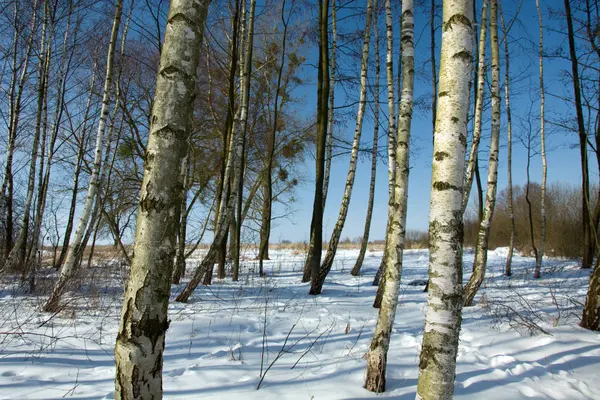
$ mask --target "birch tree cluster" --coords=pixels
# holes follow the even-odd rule
[[[362,154],[370,159],[369,196],[359,256],[351,274],[359,276],[370,237],[385,238],[384,256],[374,280],[378,318],[366,359],[365,389],[375,392],[385,392],[388,353],[397,314],[409,212],[409,176],[425,157],[431,170],[429,225],[428,296],[416,399],[452,399],[463,307],[477,306],[478,292],[485,279],[488,249],[508,245],[505,274],[510,277],[513,250],[529,252],[535,257],[532,280],[544,275],[544,259],[575,235],[582,240],[562,250],[591,272],[580,326],[597,332],[600,328],[600,186],[593,180],[600,168],[600,4],[592,0],[502,2],[498,0],[364,0],[344,3],[339,0],[158,0],[152,1],[10,0],[0,7],[0,136],[2,176],[0,199],[0,271],[25,282],[34,293],[39,275],[51,276],[53,285],[41,309],[60,313],[80,269],[95,265],[94,252],[107,241],[129,272],[115,349],[117,398],[158,398],[162,396],[162,364],[171,284],[182,284],[175,301],[187,303],[199,285],[215,285],[214,279],[239,281],[245,273],[244,248],[257,248],[258,277],[267,275],[263,265],[275,240],[272,228],[293,213],[296,193],[302,186],[314,196],[302,282],[310,282],[309,296],[324,293],[346,222]],[[548,183],[552,152],[562,147],[578,149],[581,180],[571,192]],[[385,232],[371,232],[377,170],[381,163],[387,168],[387,224]],[[463,246],[474,246],[473,271],[463,271]],[[348,155],[346,174],[332,175],[332,159]],[[334,209],[335,226],[325,235],[324,211]],[[344,182],[341,202],[328,195],[331,184]],[[206,251],[198,266],[185,262],[202,244]],[[529,30],[523,20],[535,15],[536,29]],[[426,142],[430,155],[415,152]]]

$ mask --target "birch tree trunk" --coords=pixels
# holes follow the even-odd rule
[[[74,218],[77,202],[77,198],[79,186],[79,180],[83,163],[83,158],[85,154],[87,130],[87,125],[94,89],[94,85],[96,68],[96,64],[94,63],[90,80],[90,85],[86,107],[84,112],[81,130],[81,138],[77,138],[74,131],[73,136],[78,143],[78,149],[76,165],[75,166],[73,187],[71,193],[71,199],[68,218],[64,236],[63,243],[59,257],[54,267],[58,269],[64,262],[68,249],[73,226]]]
[[[541,278],[541,269],[545,250],[546,228],[546,191],[547,169],[547,162],[545,140],[545,96],[543,64],[543,28],[542,15],[539,3],[539,0],[536,0],[536,5],[539,23],[539,74],[540,96],[540,135],[541,147],[542,169],[541,198],[541,204],[540,208],[541,216],[541,232],[539,252],[536,258],[536,264],[533,278]]]
[[[304,272],[303,277],[303,282],[307,277],[311,280],[317,278],[320,270],[322,246],[323,204],[324,173],[325,161],[325,151],[327,134],[328,114],[328,99],[330,87],[329,68],[328,29],[328,20],[329,0],[319,0],[319,50],[317,96],[317,132],[315,193],[314,197],[309,250]]]
[[[377,164],[378,142],[380,105],[379,98],[380,67],[379,52],[379,40],[377,20],[377,0],[375,0],[374,9],[372,12],[373,18],[375,65],[375,83],[373,92],[374,102],[374,119],[373,140],[371,172],[369,195],[365,225],[361,246],[357,260],[351,272],[352,276],[359,276],[361,270],[368,245],[373,210],[375,190]]]
[[[37,208],[32,239],[33,243],[31,248],[34,255],[39,251],[39,238],[41,231],[45,209],[47,194],[50,180],[50,176],[55,152],[55,147],[60,127],[64,109],[64,103],[66,91],[67,77],[70,69],[73,53],[67,55],[67,47],[69,36],[73,5],[73,1],[69,2],[66,26],[63,40],[61,60],[62,59],[58,75],[56,101],[50,138],[48,146],[47,165],[45,169],[40,168],[40,183],[38,191]],[[47,59],[51,58],[49,48],[47,51]]]
[[[4,268],[8,270],[20,270],[25,274],[26,267],[25,263],[26,257],[29,228],[31,210],[35,188],[35,180],[42,127],[43,108],[45,103],[45,97],[47,93],[47,74],[48,70],[46,65],[48,61],[47,56],[46,42],[48,35],[49,4],[45,2],[44,9],[44,13],[40,43],[37,85],[37,102],[33,141],[32,145],[27,190],[19,234],[6,260]]]
[[[444,0],[438,102],[433,158],[432,185],[429,232],[430,250],[429,266],[430,282],[423,340],[419,366],[419,374],[416,399],[451,400],[453,395],[462,306],[462,244],[463,234],[462,207],[467,119],[469,107],[469,82],[472,65],[472,0],[449,1]]]
[[[284,29],[283,32],[281,57],[281,61],[278,72],[276,91],[274,100],[273,125],[269,136],[267,139],[267,164],[265,172],[264,198],[262,214],[261,229],[260,234],[261,240],[259,250],[259,272],[262,277],[264,273],[263,268],[263,261],[269,259],[268,251],[271,228],[272,208],[273,195],[272,192],[272,179],[273,161],[275,148],[277,128],[277,124],[279,117],[279,101],[285,56],[287,41],[287,35],[289,19],[291,15],[291,9],[287,19],[284,17],[286,1],[283,0],[282,5],[281,18]]]
[[[507,181],[508,203],[508,209],[511,229],[510,233],[509,248],[505,268],[505,276],[512,276],[512,261],[515,238],[515,222],[512,177],[512,119],[509,94],[510,72],[509,74],[510,60],[510,55],[508,45],[508,31],[506,28],[502,12],[500,12],[500,16],[504,39],[505,63],[505,83],[504,87],[505,91],[505,103],[507,122]]]
[[[357,113],[356,123],[347,178],[341,206],[337,221],[328,244],[327,251],[319,272],[317,275],[312,275],[311,289],[309,293],[315,295],[321,294],[322,288],[325,280],[332,267],[339,242],[346,219],[352,193],[356,172],[357,161],[365,109],[366,107],[367,85],[368,61],[372,13],[372,0],[367,1],[366,21],[361,61],[360,84],[359,105]]]
[[[491,89],[492,111],[492,115],[490,149],[488,169],[488,176],[484,211],[479,228],[474,270],[467,284],[464,289],[464,306],[471,306],[475,296],[480,287],[484,277],[487,264],[487,257],[490,229],[496,202],[499,146],[501,108],[500,85],[499,81],[500,77],[500,65],[498,31],[498,11],[497,0],[491,0],[490,15],[490,36],[492,59],[492,85]]]
[[[196,78],[209,0],[172,0],[168,16],[152,112],[152,124],[147,149],[147,157],[138,212],[134,250],[129,281],[125,292],[120,325],[115,347],[116,374],[115,385],[115,399],[146,399],[162,397],[162,368],[165,334],[169,324],[167,314],[178,220],[181,204],[181,173],[188,146],[188,139],[192,129],[193,106],[196,93]]]
[[[13,73],[11,79],[9,94],[10,107],[9,108],[9,116],[8,139],[4,174],[0,196],[0,219],[4,219],[5,229],[4,260],[13,247],[13,200],[14,195],[13,174],[13,160],[16,147],[18,129],[22,107],[22,97],[28,75],[28,66],[33,48],[37,18],[37,13],[33,11],[30,27],[30,34],[27,42],[24,59],[21,63],[21,70],[20,74],[18,73],[19,67],[17,60],[19,40],[22,33],[17,29],[18,25],[19,3],[15,1],[14,18],[14,22],[15,32],[13,42],[13,56],[12,67]],[[38,2],[34,0],[32,9],[36,11]]]
[[[180,213],[180,221],[177,236],[177,244],[174,269],[172,279],[172,284],[179,284],[185,273],[186,263],[185,252],[187,225],[187,219],[188,215],[187,210],[187,197],[191,179],[192,169],[191,155],[188,150],[185,160],[185,167],[182,172],[183,176],[181,178],[182,182],[183,182],[181,195],[182,199]]]
[[[334,113],[335,99],[334,95],[336,75],[336,61],[337,39],[337,31],[336,0],[331,0],[331,13],[332,35],[332,42],[330,62],[330,83],[329,100],[328,123],[327,139],[325,161],[325,168],[323,188],[323,208],[325,208],[329,185],[332,157],[333,134],[334,122]]]
[[[70,247],[67,253],[65,263],[62,265],[59,278],[55,284],[51,295],[47,302],[43,305],[43,310],[47,312],[54,312],[58,310],[60,300],[66,284],[74,275],[77,269],[77,262],[82,250],[83,241],[92,213],[99,188],[99,183],[102,167],[102,155],[104,148],[104,141],[106,121],[109,115],[109,106],[113,81],[113,74],[114,58],[118,33],[122,12],[122,0],[117,0],[115,7],[115,16],[113,22],[108,51],[107,60],[106,75],[104,85],[102,103],[96,139],[94,162],[84,206],[74,238]]]
[[[487,14],[488,0],[483,0],[482,7],[480,33],[478,49],[478,59],[476,91],[474,120],[473,129],[473,134],[468,162],[465,175],[465,181],[462,205],[463,214],[466,209],[469,199],[475,171],[478,170],[477,162],[478,158],[478,150],[481,137],[481,129],[483,109],[483,102],[486,71],[486,59],[485,54],[487,26]]]
[[[391,217],[394,212],[393,206],[395,193],[394,188],[396,177],[396,161],[395,157],[396,141],[396,118],[394,94],[393,55],[393,22],[391,4],[388,0],[386,0],[385,6],[386,10],[386,40],[387,44],[386,53],[386,68],[388,99],[388,186],[388,217],[386,227],[386,234],[384,254],[377,273],[374,279],[373,285],[378,285],[378,291],[374,302],[373,307],[379,308],[381,301],[385,283],[380,280],[381,276],[385,277],[386,263],[388,256],[387,252],[389,247],[387,243],[390,237],[391,221]]]
[[[410,163],[410,135],[413,105],[414,75],[414,27],[413,0],[403,0],[402,5],[401,30],[402,77],[402,94],[399,109],[396,155],[396,178],[394,184],[394,212],[391,219],[389,237],[386,241],[387,245],[387,257],[382,300],[374,336],[367,354],[367,368],[365,384],[366,389],[375,392],[385,392],[386,379],[387,355],[398,302],[406,226],[409,169]],[[386,0],[386,8],[390,1]]]

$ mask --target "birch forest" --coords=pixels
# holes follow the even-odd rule
[[[600,352],[600,6],[599,0],[2,0],[0,12],[0,386],[6,399],[199,399],[203,398],[298,399],[598,399]]]

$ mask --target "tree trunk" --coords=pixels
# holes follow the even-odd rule
[[[375,392],[385,392],[387,357],[391,334],[397,309],[401,275],[403,251],[406,229],[410,146],[410,134],[413,106],[414,74],[414,31],[413,0],[403,0],[402,5],[401,30],[402,77],[402,98],[398,111],[398,125],[396,155],[396,178],[394,188],[394,212],[391,222],[390,236],[387,242],[388,247],[382,300],[374,335],[367,357],[367,368],[365,384],[366,389]],[[390,1],[386,0],[386,10],[389,6]]]
[[[495,208],[496,199],[499,150],[500,122],[501,115],[500,78],[500,63],[498,33],[498,11],[497,0],[491,0],[490,15],[490,36],[492,59],[492,85],[491,89],[492,113],[490,148],[487,185],[484,210],[479,227],[474,271],[464,289],[464,306],[471,306],[475,296],[483,281],[486,272],[489,234]]]
[[[386,68],[388,99],[388,174],[388,215],[386,227],[386,234],[384,254],[377,273],[373,282],[373,286],[378,285],[378,289],[376,297],[374,301],[373,307],[379,308],[381,303],[385,281],[386,261],[388,257],[388,241],[390,237],[391,223],[391,218],[395,212],[393,207],[395,194],[394,187],[396,179],[396,134],[396,117],[394,96],[393,53],[393,30],[391,5],[386,0],[386,40],[387,44],[386,53]],[[384,280],[379,279],[383,276]]]
[[[474,173],[476,169],[478,154],[478,149],[481,137],[481,129],[483,110],[483,102],[486,71],[485,53],[487,26],[487,14],[488,0],[483,0],[481,13],[482,12],[480,28],[480,35],[477,55],[478,57],[477,80],[476,88],[477,92],[475,100],[475,108],[473,130],[473,135],[468,162],[465,175],[465,181],[462,205],[463,215],[468,203],[473,180]]]
[[[375,83],[373,96],[374,98],[374,119],[373,140],[371,172],[369,196],[364,231],[361,243],[361,246],[357,260],[351,272],[352,276],[359,276],[367,250],[371,225],[374,201],[376,177],[378,144],[379,122],[380,107],[379,94],[380,68],[377,17],[377,11],[372,11],[373,19],[374,41],[375,47],[374,51],[375,55]]]
[[[196,93],[196,77],[209,1],[172,0],[168,17],[153,106],[151,132],[146,150],[147,156],[138,212],[134,252],[130,277],[124,297],[120,326],[115,347],[116,375],[115,384],[115,399],[145,399],[162,397],[162,368],[165,334],[168,327],[167,312],[173,265],[174,249],[181,203],[181,174],[182,162],[187,153],[188,139],[192,129],[193,104]]]
[[[181,197],[182,195],[182,200],[180,212],[180,221],[177,236],[177,244],[175,262],[172,280],[172,284],[179,284],[185,273],[186,264],[185,255],[185,251],[187,227],[187,220],[188,216],[187,209],[187,197],[191,178],[192,180],[192,168],[191,155],[188,151],[185,162],[186,167],[182,170],[183,174],[181,178],[183,182]]]
[[[591,235],[589,201],[589,175],[587,153],[587,136],[583,113],[578,65],[578,60],[576,52],[574,34],[570,4],[570,0],[564,0],[565,11],[567,23],[569,47],[569,53],[571,61],[573,85],[577,120],[580,149],[582,176],[582,224],[584,241],[583,246],[583,251],[582,268],[591,268],[593,259],[594,245]]]
[[[323,189],[323,207],[325,209],[329,185],[332,157],[334,118],[335,97],[334,97],[336,73],[337,28],[336,0],[331,0],[331,13],[332,35],[332,39],[331,56],[329,61],[330,67],[329,103],[328,118],[327,139],[325,161],[325,167]]]
[[[63,243],[60,254],[57,261],[54,266],[57,270],[64,262],[69,246],[73,226],[74,218],[77,202],[80,175],[83,162],[83,158],[85,154],[87,126],[94,88],[95,74],[95,63],[94,65],[92,75],[90,78],[90,88],[82,123],[81,136],[79,140],[77,159],[75,167],[73,188],[71,194],[71,199],[68,218],[64,236]],[[75,133],[73,135],[76,140],[77,140]]]
[[[277,129],[277,124],[279,117],[279,101],[283,69],[285,63],[287,39],[288,22],[291,15],[291,10],[286,21],[284,16],[286,1],[284,0],[282,4],[281,18],[284,29],[283,32],[281,57],[281,61],[278,72],[277,83],[274,103],[273,122],[273,126],[270,134],[267,139],[267,164],[265,173],[264,196],[262,217],[260,235],[260,243],[258,259],[259,259],[259,272],[260,276],[264,276],[263,265],[263,260],[269,260],[268,249],[271,229],[272,207],[273,196],[272,191],[272,171]]]
[[[512,276],[512,261],[515,238],[515,220],[513,200],[512,171],[512,120],[510,104],[509,91],[510,74],[509,73],[509,63],[510,59],[509,55],[508,40],[504,39],[505,61],[505,83],[504,87],[505,91],[505,105],[507,121],[507,181],[508,203],[508,209],[510,221],[510,231],[509,248],[505,268],[505,276]],[[501,11],[500,16],[504,38],[506,38],[508,34],[504,21],[503,14]]]
[[[330,87],[329,72],[328,28],[328,20],[329,0],[319,0],[319,50],[317,96],[317,134],[316,157],[316,168],[315,191],[311,224],[311,230],[309,250],[303,279],[307,276],[307,270],[311,280],[316,279],[320,270],[322,246],[323,204],[324,176],[326,137],[327,139],[328,99]]]
[[[3,262],[5,261],[6,257],[13,247],[13,237],[14,233],[13,220],[13,206],[14,194],[13,177],[13,159],[16,148],[18,128],[22,105],[22,97],[24,89],[28,76],[28,67],[35,37],[34,33],[37,19],[37,13],[33,11],[30,28],[30,34],[27,43],[24,59],[22,63],[20,76],[18,73],[17,54],[19,39],[22,33],[18,29],[19,2],[15,2],[14,19],[15,34],[13,41],[13,52],[12,68],[13,72],[11,80],[9,95],[10,106],[9,113],[8,141],[6,151],[5,169],[0,196],[0,219],[5,220],[5,236]],[[34,0],[33,6],[33,10],[37,9],[38,1]]]
[[[429,232],[430,248],[429,268],[430,274],[430,284],[422,347],[419,366],[419,374],[416,399],[432,400],[451,400],[453,395],[462,305],[462,242],[463,236],[462,205],[464,178],[464,162],[466,138],[466,123],[469,107],[469,78],[471,74],[472,46],[472,0],[443,2],[443,26],[440,64],[438,104],[433,159],[432,185]]]
[[[541,269],[545,250],[546,230],[546,191],[547,169],[547,164],[545,140],[545,93],[543,75],[543,28],[542,15],[539,3],[539,0],[536,0],[536,6],[538,14],[539,24],[539,74],[540,96],[540,135],[541,147],[542,169],[541,198],[541,205],[540,209],[541,215],[541,228],[540,247],[536,259],[536,264],[533,278],[541,278]]]
[[[110,97],[113,80],[113,69],[116,44],[122,11],[122,0],[117,0],[115,7],[115,14],[110,39],[107,60],[106,75],[104,85],[101,111],[98,126],[94,159],[94,163],[84,206],[74,238],[70,247],[67,253],[65,263],[62,265],[59,278],[55,284],[51,295],[47,302],[43,305],[43,310],[49,312],[54,312],[58,310],[60,300],[66,284],[74,275],[77,269],[77,261],[83,250],[83,241],[94,207],[94,202],[96,201],[102,167],[102,155],[104,147],[104,141],[106,121],[109,115],[109,109]]]
[[[313,275],[311,285],[310,294],[320,295],[325,280],[332,267],[339,242],[346,219],[352,193],[355,178],[357,162],[365,110],[366,106],[368,61],[372,13],[372,0],[367,1],[366,21],[363,44],[361,64],[359,104],[349,166],[346,183],[341,206],[337,221],[328,244],[327,251],[318,275]]]
[[[47,85],[47,69],[46,64],[49,60],[47,58],[46,41],[48,34],[48,21],[49,5],[45,2],[42,30],[40,41],[40,46],[37,85],[37,103],[33,141],[32,146],[26,198],[21,223],[21,229],[12,249],[8,255],[4,268],[8,270],[21,270],[24,275],[26,268],[25,264],[27,248],[31,208],[35,189],[35,178],[36,174],[38,153],[40,145],[40,137],[42,129],[42,121]]]

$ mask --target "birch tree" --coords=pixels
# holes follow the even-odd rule
[[[320,294],[326,277],[331,270],[343,228],[345,223],[350,202],[355,179],[358,154],[366,105],[367,85],[368,61],[373,3],[373,0],[367,0],[366,22],[365,27],[361,60],[359,104],[351,152],[350,161],[342,202],[337,221],[328,244],[327,251],[318,275],[313,275],[310,290],[310,294]]]
[[[113,80],[113,74],[114,58],[122,12],[122,0],[117,0],[115,7],[115,15],[113,21],[108,50],[105,81],[103,91],[103,95],[95,147],[93,168],[89,183],[84,205],[75,236],[67,253],[65,263],[62,265],[59,278],[56,282],[50,297],[43,307],[44,311],[54,312],[58,309],[60,299],[67,283],[74,275],[77,269],[78,261],[83,251],[83,241],[92,213],[97,196],[102,170],[102,159],[105,143],[106,122],[108,118]]]
[[[366,356],[367,362],[367,368],[365,384],[366,389],[375,392],[385,392],[386,381],[387,355],[398,302],[406,226],[409,169],[410,163],[410,135],[413,106],[414,76],[414,31],[413,0],[403,0],[402,5],[401,27],[402,81],[402,92],[398,122],[397,141],[395,150],[396,168],[396,174],[393,188],[394,192],[393,213],[390,219],[389,236],[386,240],[386,267],[382,281],[384,283],[382,300],[374,335],[370,348]],[[386,9],[390,1],[386,0]]]
[[[538,15],[539,25],[539,78],[540,100],[540,137],[541,147],[542,169],[541,198],[540,213],[541,211],[541,231],[539,251],[536,258],[536,263],[533,278],[541,278],[541,270],[545,248],[546,232],[546,191],[547,169],[547,162],[545,140],[545,96],[544,81],[543,58],[543,28],[542,15],[539,0],[536,0],[536,7]]]
[[[483,103],[485,82],[486,70],[486,59],[485,55],[487,27],[487,16],[488,0],[483,0],[481,14],[481,22],[478,49],[477,55],[478,59],[477,75],[474,118],[473,127],[473,135],[465,176],[464,194],[463,195],[462,206],[463,214],[467,206],[473,181],[475,171],[478,171],[478,153],[481,136],[481,130],[483,111]],[[481,207],[481,198],[480,200],[480,209]]]
[[[444,0],[437,114],[433,156],[433,162],[429,233],[430,248],[429,269],[430,282],[423,340],[421,350],[417,391],[416,399],[453,399],[454,383],[462,307],[462,207],[467,117],[469,108],[469,80],[472,56],[472,0],[449,1]]]
[[[331,14],[332,36],[331,56],[329,61],[330,67],[330,84],[329,99],[328,124],[325,163],[325,167],[323,189],[323,208],[325,208],[329,185],[332,157],[333,139],[334,117],[335,96],[336,64],[337,36],[337,17],[336,0],[331,0]]]
[[[388,216],[386,228],[386,241],[384,255],[372,284],[379,286],[373,307],[379,308],[382,296],[382,292],[384,283],[380,281],[380,277],[385,275],[387,255],[386,253],[388,248],[387,242],[390,236],[390,219],[394,212],[393,208],[394,196],[394,192],[393,188],[395,183],[396,169],[395,151],[396,145],[396,118],[394,94],[393,53],[393,22],[391,3],[386,0],[385,6],[386,12],[386,69],[388,100],[388,139],[387,143],[388,147]]]
[[[374,203],[378,151],[380,103],[379,100],[380,65],[379,42],[377,19],[378,10],[377,0],[375,0],[374,9],[372,13],[373,19],[375,66],[375,83],[373,91],[374,112],[373,145],[372,149],[371,172],[368,204],[364,230],[362,238],[360,250],[355,264],[350,274],[354,276],[359,276],[366,252],[368,244]]]
[[[168,327],[167,312],[170,289],[178,221],[182,199],[181,185],[181,172],[187,151],[196,93],[196,78],[209,0],[171,0],[161,57],[152,112],[152,122],[149,140],[146,148],[147,156],[138,211],[134,250],[130,276],[124,297],[120,326],[115,345],[116,376],[115,383],[115,398],[136,399],[162,398],[162,366],[165,334]]]
[[[486,191],[484,212],[479,228],[473,273],[464,289],[464,306],[471,306],[475,296],[483,281],[486,272],[489,236],[496,200],[498,167],[501,108],[500,87],[500,65],[498,31],[498,9],[497,0],[491,0],[490,15],[490,36],[492,59],[492,78],[491,97],[492,103],[491,108],[492,114],[487,186]]]
[[[508,208],[510,223],[510,231],[509,246],[505,268],[505,276],[512,276],[512,261],[515,242],[515,223],[514,202],[512,178],[512,147],[513,143],[512,120],[509,91],[510,77],[510,57],[508,41],[508,32],[504,20],[503,13],[499,12],[504,39],[505,65],[505,80],[504,84],[505,98],[505,106],[507,121],[507,186]]]
[[[49,4],[46,2],[44,6],[42,27],[41,31],[39,57],[37,76],[37,100],[35,122],[28,177],[27,190],[21,221],[21,228],[13,247],[6,260],[4,268],[8,270],[20,269],[24,275],[26,271],[26,264],[25,266],[31,211],[35,188],[35,180],[40,143],[40,137],[42,133],[42,127],[43,109],[47,92],[48,66],[49,63],[47,46],[50,46],[50,42],[51,34],[49,34]]]

